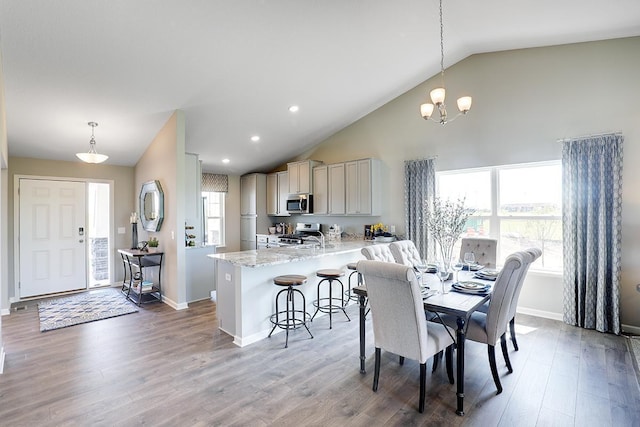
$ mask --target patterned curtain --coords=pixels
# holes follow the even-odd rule
[[[435,160],[432,158],[417,160],[405,161],[405,222],[406,238],[413,241],[422,257],[428,259],[432,259],[435,255],[435,248],[434,244],[428,245],[427,233],[423,218],[425,202],[429,201],[434,198],[435,190]]]
[[[563,171],[563,245],[564,267],[564,321],[572,325],[604,332],[620,333],[619,297],[621,233],[623,137],[619,133],[563,141],[562,161]]]
[[[228,175],[206,173],[202,173],[202,191],[211,192],[228,192]]]

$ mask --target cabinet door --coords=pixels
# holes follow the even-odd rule
[[[299,181],[299,163],[289,163],[288,166],[288,182],[289,194],[296,194],[300,192]]]
[[[371,165],[370,160],[361,160],[357,162],[358,164],[358,173],[359,209],[358,213],[362,215],[372,215],[372,194],[371,171]]]
[[[256,238],[257,226],[257,222],[256,217],[241,217],[240,222],[240,237],[241,241],[251,241],[255,242]]]
[[[256,202],[257,188],[257,179],[256,175],[246,175],[241,177],[241,203],[240,210],[241,215],[255,215],[257,212]]]
[[[313,205],[314,203],[313,212],[315,214],[324,215],[329,213],[329,203],[328,180],[328,170],[327,166],[313,167]]]
[[[298,189],[298,193],[311,193],[312,190],[311,185],[311,177],[310,162],[301,162],[298,166],[298,182],[299,180]]]
[[[345,164],[343,163],[330,165],[328,167],[328,188],[329,202],[328,204],[329,214],[334,215],[344,215],[346,211],[345,204]]]
[[[289,194],[289,187],[288,172],[284,171],[277,173],[278,183],[278,201],[277,214],[280,216],[289,216],[287,209],[286,204]]]
[[[277,215],[278,213],[279,201],[278,174],[275,173],[267,175],[266,180],[267,202],[267,215]]]
[[[346,214],[359,214],[359,196],[358,173],[358,162],[356,161],[345,163],[345,172],[346,182],[345,186],[346,194]]]

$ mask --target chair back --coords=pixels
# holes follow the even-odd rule
[[[387,262],[395,262],[392,254],[388,246],[383,244],[372,244],[374,245],[367,246],[361,249],[361,253],[364,255],[367,260],[371,260]]]
[[[401,241],[396,241],[389,244],[389,248],[391,252],[396,263],[408,266],[413,266],[417,265],[421,263],[421,259],[420,254],[417,249],[414,243],[410,240],[403,240]]]
[[[487,311],[486,324],[487,343],[495,343],[500,336],[506,332],[508,323],[512,317],[509,316],[512,299],[517,287],[518,283],[527,263],[531,259],[531,255],[525,252],[515,252],[507,257],[506,261],[493,286],[493,290]]]
[[[542,254],[541,249],[534,247],[525,250],[524,252],[527,253],[528,257],[526,264],[520,277],[519,281],[516,286],[510,305],[509,314],[509,319],[511,319],[515,316],[520,293],[522,289],[525,277],[526,277],[528,270],[532,263],[536,261]]]
[[[496,268],[497,239],[482,237],[467,237],[461,239],[460,259],[463,259],[465,253],[470,252],[474,253],[476,263],[484,266],[488,268]]]
[[[413,268],[394,263],[364,260],[358,262],[357,268],[366,282],[368,298],[371,310],[375,347],[384,349],[400,356],[416,360],[424,364],[430,355],[427,346],[427,324],[419,285]]]

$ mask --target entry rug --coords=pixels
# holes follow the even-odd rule
[[[640,336],[634,336],[630,338],[629,342],[630,344],[631,354],[639,383],[640,383]]]
[[[117,288],[108,288],[45,301],[38,303],[40,323],[40,331],[42,332],[123,315],[137,312],[138,308],[128,300]]]

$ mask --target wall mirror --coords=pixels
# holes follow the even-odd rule
[[[144,230],[149,231],[156,232],[160,230],[164,216],[164,195],[159,181],[155,180],[147,182],[142,185],[139,197],[141,223]]]

